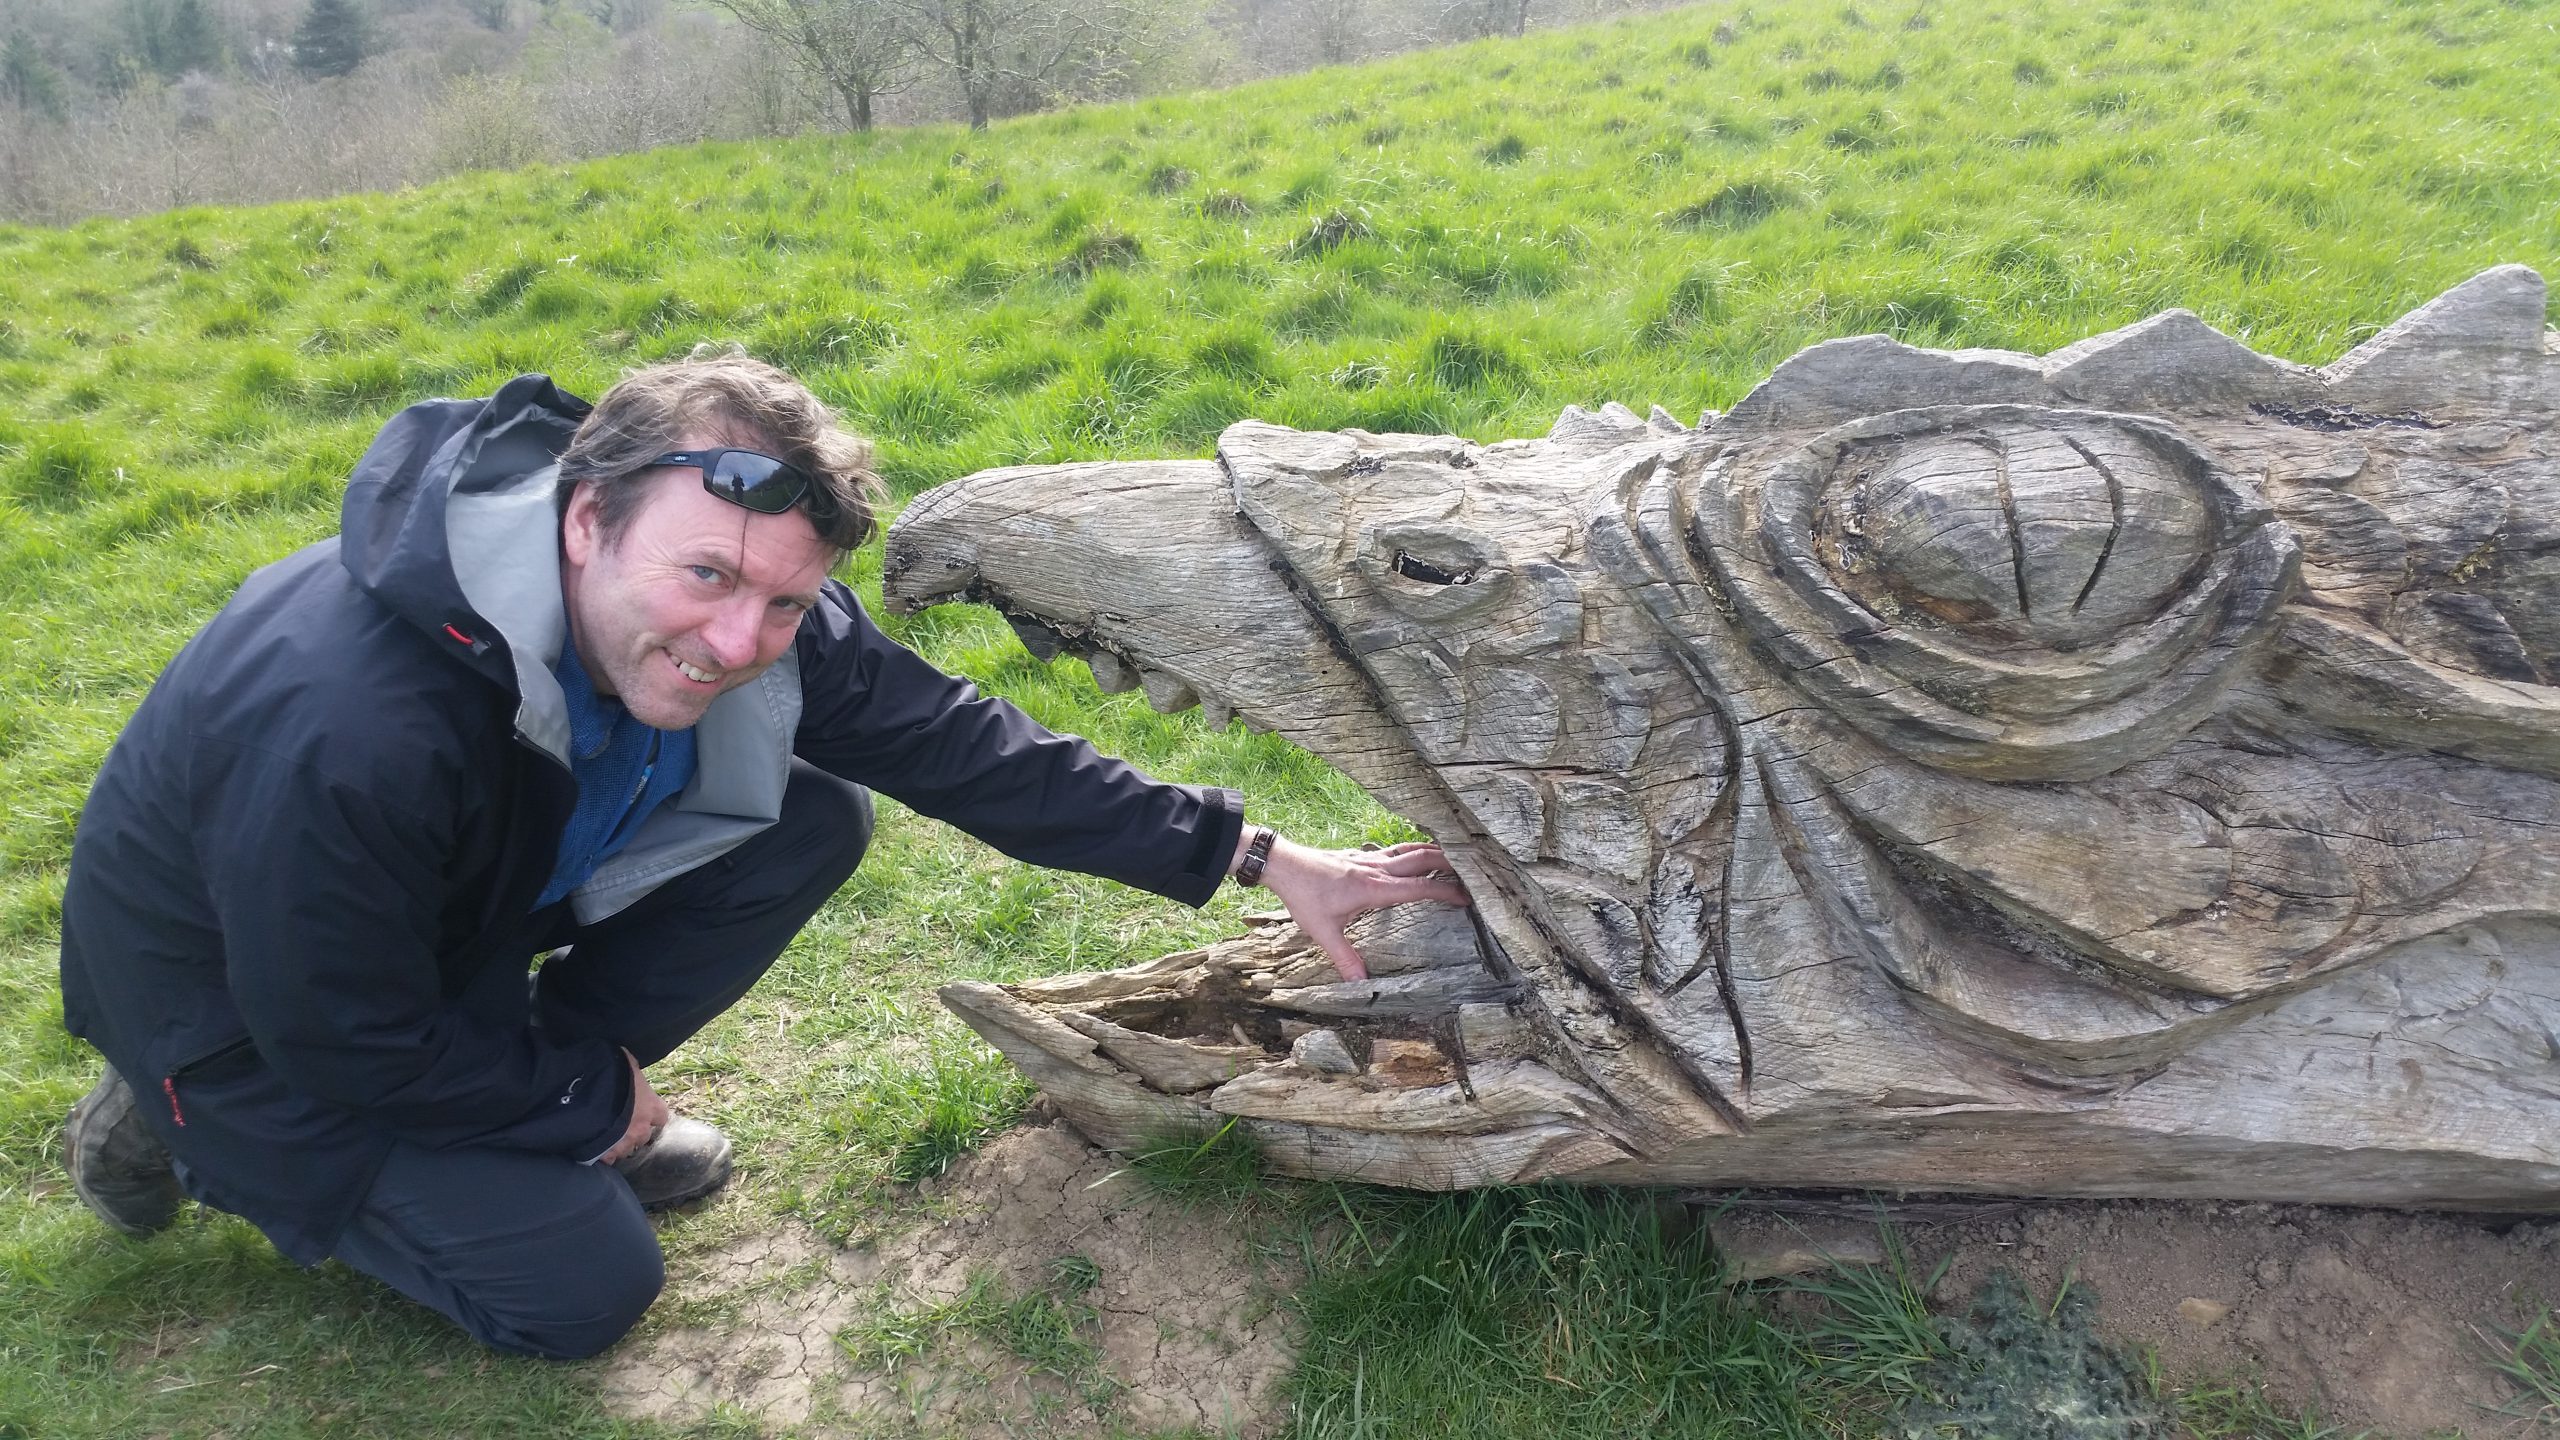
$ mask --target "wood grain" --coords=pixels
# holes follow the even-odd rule
[[[1568,409],[1546,438],[1508,441],[1232,426],[1213,459],[1020,468],[976,475],[921,496],[890,534],[885,585],[893,606],[970,599],[1000,608],[1036,648],[1087,655],[1104,685],[1280,730],[1442,841],[1477,903],[1364,921],[1376,981],[1349,986],[1286,924],[1123,972],[1015,987],[952,986],[945,998],[1106,1145],[1241,1124],[1281,1171],[1440,1187],[1532,1179],[2020,1194],[2204,1196],[2519,1210],[2560,1209],[2560,360],[2539,275],[2510,265],[2467,281],[2323,370],[2272,360],[2176,311],[2046,356],[1921,350],[1870,335],[1810,347],[1721,417]]]

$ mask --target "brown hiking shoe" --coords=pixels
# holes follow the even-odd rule
[[[135,1094],[111,1065],[106,1067],[96,1086],[73,1106],[64,1128],[64,1160],[79,1198],[105,1224],[130,1238],[148,1238],[174,1221],[184,1197],[167,1149],[137,1116]]]
[[[679,1116],[672,1118],[647,1145],[615,1162],[614,1167],[625,1177],[644,1209],[657,1210],[684,1204],[712,1193],[724,1185],[732,1173],[731,1144],[722,1132],[705,1122]]]

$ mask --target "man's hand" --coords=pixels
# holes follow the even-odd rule
[[[1345,927],[1359,915],[1389,906],[1420,901],[1467,905],[1470,900],[1436,844],[1409,842],[1379,850],[1321,851],[1279,838],[1269,856],[1260,882],[1285,905],[1294,922],[1327,953],[1345,981],[1367,978],[1365,962],[1345,936]]]
[[[622,1138],[598,1158],[599,1163],[610,1164],[617,1162],[649,1143],[671,1118],[670,1109],[648,1083],[637,1061],[626,1048],[624,1053],[631,1070],[634,1089],[634,1101],[630,1122]]]

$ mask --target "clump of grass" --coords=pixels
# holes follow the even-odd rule
[[[1703,322],[1717,317],[1722,310],[1721,271],[1701,268],[1692,270],[1645,304],[1638,334],[1638,343],[1650,348],[1673,344],[1689,335]]]
[[[1229,326],[1209,334],[1190,351],[1194,364],[1211,373],[1248,385],[1257,386],[1278,382],[1286,371],[1282,361],[1261,329],[1243,326]]]
[[[1198,209],[1203,216],[1214,219],[1239,220],[1250,218],[1256,211],[1250,200],[1235,191],[1222,189],[1210,193],[1202,198]]]
[[[1233,1117],[1203,1135],[1173,1134],[1155,1138],[1131,1154],[1128,1169],[1153,1189],[1195,1202],[1236,1203],[1264,1192],[1267,1183],[1261,1174],[1261,1154],[1252,1136]]]
[[[1328,254],[1354,241],[1369,238],[1373,233],[1365,215],[1355,210],[1334,209],[1312,219],[1307,229],[1288,245],[1286,253],[1293,260]]]
[[[1724,1286],[1706,1236],[1643,1194],[1537,1187],[1425,1197],[1337,1191],[1332,1251],[1295,1299],[1307,1338],[1293,1382],[1291,1433],[1309,1438],[1351,1435],[1536,1436],[1559,1440],[1670,1433],[1795,1436],[1812,1434],[1806,1407],[1815,1375],[1801,1346],[1750,1297]]]
[[[2500,1409],[2501,1414],[2528,1416],[2545,1425],[2560,1421],[2560,1329],[2551,1310],[2545,1307],[2520,1331],[2495,1330],[2489,1358],[2492,1368],[2515,1387],[2517,1396]]]
[[[752,347],[757,354],[786,369],[805,372],[862,361],[898,347],[902,338],[896,326],[886,316],[862,311],[792,312],[776,320],[757,333]]]
[[[5,461],[6,493],[21,502],[40,509],[63,509],[76,506],[93,496],[106,493],[112,480],[122,473],[120,458],[87,427],[74,424],[41,426],[23,439],[16,454]]]
[[[1890,1226],[1880,1227],[1884,1261],[1878,1265],[1835,1265],[1826,1272],[1786,1281],[1783,1289],[1819,1303],[1816,1317],[1803,1333],[1809,1349],[1819,1360],[1825,1385],[1836,1393],[1895,1402],[1924,1393],[1923,1373],[1949,1356],[1950,1345],[1928,1309],[1927,1296],[1945,1272],[1945,1262],[1926,1276],[1914,1274],[1898,1233]]]
[[[966,1364],[967,1357],[949,1353],[974,1342],[1021,1361],[1030,1373],[1063,1380],[1096,1415],[1108,1409],[1125,1386],[1103,1368],[1101,1350],[1094,1337],[1100,1329],[1100,1313],[1089,1297],[1103,1276],[1091,1258],[1071,1252],[1052,1261],[1042,1284],[1016,1292],[988,1271],[975,1271],[959,1296],[900,1310],[885,1290],[874,1313],[839,1330],[835,1343],[856,1366],[887,1372],[942,1355]]]
[[[1478,152],[1487,165],[1504,166],[1516,163],[1528,154],[1529,144],[1516,134],[1507,134]]]
[[[2317,1410],[2289,1411],[2277,1405],[2266,1393],[2262,1382],[2234,1379],[2191,1387],[2177,1395],[2173,1404],[2182,1440],[2374,1440],[2373,1431],[2348,1432],[2324,1419]]]
[[[1057,273],[1066,277],[1081,278],[1106,269],[1125,269],[1139,264],[1144,259],[1144,246],[1137,236],[1107,225],[1090,229],[1080,237],[1055,266]]]
[[[1196,177],[1191,169],[1167,163],[1158,165],[1151,169],[1144,180],[1144,188],[1148,193],[1158,195],[1173,195],[1187,189]]]
[[[1463,390],[1520,377],[1524,367],[1514,348],[1503,340],[1468,328],[1448,327],[1431,332],[1421,350],[1421,369],[1438,385],[1453,390]]]
[[[1737,230],[1758,223],[1782,209],[1802,202],[1794,188],[1775,180],[1751,179],[1728,184],[1697,201],[1672,212],[1666,219],[1674,226],[1684,228],[1714,227]]]
[[[478,314],[491,315],[514,306],[530,287],[550,269],[548,262],[523,257],[481,277],[472,297],[471,305]]]
[[[883,1067],[871,1071],[843,1111],[829,1118],[829,1129],[862,1141],[865,1152],[885,1156],[885,1178],[896,1183],[911,1183],[943,1174],[955,1160],[1013,1122],[1028,1102],[1029,1086],[1001,1057],[973,1046],[937,1049],[922,1065]]]

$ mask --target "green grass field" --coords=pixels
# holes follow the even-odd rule
[[[1723,408],[1803,344],[1876,329],[1919,343],[2047,350],[2178,304],[2273,355],[2320,364],[2470,273],[2506,261],[2560,268],[2560,3],[2550,0],[1889,4],[1784,1],[1695,9],[1207,94],[1033,118],[977,134],[939,129],[706,148],[446,182],[415,193],[0,234],[0,1207],[0,1436],[659,1433],[597,1416],[588,1371],[495,1360],[347,1274],[293,1272],[243,1226],[220,1219],[126,1246],[88,1220],[60,1182],[54,1130],[94,1063],[60,1028],[52,949],[62,871],[86,781],[161,664],[251,569],[331,531],[345,470],[390,410],[539,368],[592,396],[625,367],[727,339],[798,370],[873,436],[901,495],[987,465],[1198,453],[1233,419],[1499,436],[1542,433],[1565,402]],[[858,1239],[899,1191],[1019,1109],[1021,1085],[932,1005],[935,982],[1121,964],[1218,933],[1235,902],[1198,916],[1087,879],[1023,870],[948,832],[891,812],[870,863],[741,1008],[668,1064],[666,1088],[740,1136],[745,1168],[735,1196],[667,1229],[677,1255],[789,1216]],[[1305,1358],[1297,1423],[1306,1435],[1614,1436],[1669,1403],[1665,1434],[1859,1434],[1889,1386],[1714,1300],[1666,1332],[1587,1265],[1544,1300],[1488,1300],[1435,1320],[1403,1273],[1351,1259],[1327,1271],[1305,1304],[1355,1306],[1360,1349],[1327,1339]],[[1401,834],[1355,787],[1281,743],[1099,694],[1078,662],[1033,662],[990,615],[946,609],[894,628],[932,658],[1168,777],[1243,785],[1259,814],[1315,842]],[[1476,1285],[1514,1284],[1548,1247],[1509,1210],[1347,1194],[1326,1201],[1411,1240],[1398,1254],[1465,1253]],[[1606,1384],[1470,1357],[1569,1320]],[[1561,1200],[1543,1225],[1588,1235],[1611,1212]],[[1690,1274],[1705,1261],[1652,1236],[1642,1266]],[[850,568],[876,595],[877,547]]]

